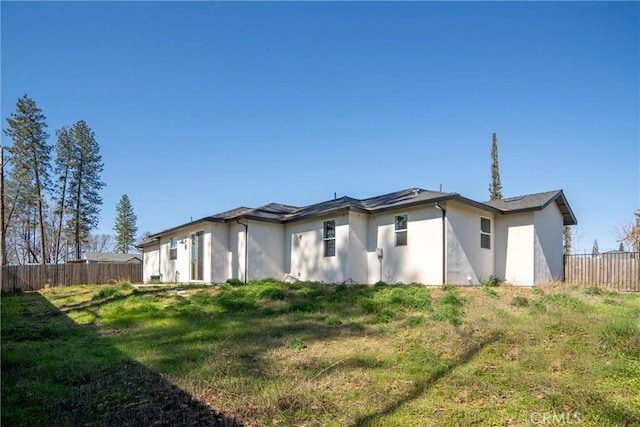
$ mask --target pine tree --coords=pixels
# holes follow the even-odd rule
[[[572,237],[571,230],[570,226],[564,226],[563,229],[563,238],[564,242],[563,251],[564,255],[570,255],[572,246]]]
[[[69,128],[65,126],[56,131],[57,141],[55,149],[56,153],[54,173],[57,178],[57,182],[55,192],[55,197],[56,207],[54,212],[56,219],[55,233],[54,256],[53,255],[54,262],[60,262],[59,255],[61,248],[62,227],[64,215],[68,184],[72,158],[73,142]]]
[[[114,230],[116,233],[116,240],[115,251],[121,253],[127,253],[130,249],[134,247],[135,237],[137,230],[137,226],[136,224],[137,218],[133,211],[132,205],[128,196],[124,194],[116,206],[116,220]]]
[[[49,135],[45,132],[46,124],[46,118],[36,103],[26,95],[18,99],[16,106],[16,112],[11,113],[11,117],[7,118],[8,126],[3,132],[13,140],[13,146],[7,150],[12,156],[13,165],[10,177],[12,187],[17,191],[14,195],[17,206],[22,208],[22,218],[30,218],[35,212],[36,220],[32,229],[25,230],[28,237],[30,260],[43,264],[47,262],[45,223],[44,215],[45,207],[45,195],[50,186],[51,148],[47,143]],[[39,254],[36,246],[39,239]],[[30,225],[30,220],[24,224]]]
[[[495,131],[492,135],[492,139],[491,156],[492,160],[491,167],[491,181],[489,187],[490,196],[490,200],[497,200],[502,199],[502,192],[501,194],[502,187],[500,179],[498,155],[497,137]]]
[[[595,239],[593,245],[592,250],[592,254],[595,256],[599,255],[599,249],[597,239]]]
[[[624,252],[625,251],[624,244],[623,242],[620,242],[619,246],[619,250],[620,252]]]
[[[68,176],[66,183],[68,197],[64,202],[64,208],[67,218],[65,232],[73,240],[75,258],[80,259],[82,252],[81,246],[88,238],[91,231],[97,227],[102,199],[99,192],[105,185],[100,178],[100,174],[103,170],[103,164],[99,145],[95,139],[95,136],[84,120],[80,120],[70,129],[69,134],[72,143],[70,153]]]

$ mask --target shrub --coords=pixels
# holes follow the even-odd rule
[[[492,275],[491,275],[485,280],[481,281],[481,285],[491,287],[499,286],[502,281],[498,278]]]
[[[264,289],[260,292],[260,297],[265,299],[274,300],[284,300],[287,296],[287,292],[278,287],[271,286]]]
[[[228,284],[231,286],[237,287],[238,286],[243,286],[244,284],[244,282],[237,278],[229,278],[231,279],[227,279],[226,284]]]
[[[385,282],[381,280],[374,283],[375,288],[376,287],[382,287],[387,286],[389,285]]]

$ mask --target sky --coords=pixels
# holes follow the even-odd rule
[[[46,114],[51,145],[55,145],[55,130],[84,118],[95,134],[104,161],[101,215],[97,233],[114,234],[115,206],[123,194],[130,196],[140,232],[155,232],[239,206],[257,207],[272,202],[302,206],[346,195],[361,199],[413,187],[454,192],[481,202],[489,199],[491,133],[497,132],[502,190],[505,197],[562,189],[579,222],[574,228],[574,252],[590,252],[596,238],[601,252],[618,248],[616,228],[632,220],[640,205],[640,2],[25,2],[1,1],[1,114],[3,130],[18,98],[27,93]],[[2,134],[2,145],[11,144]]]

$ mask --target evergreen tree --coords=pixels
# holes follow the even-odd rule
[[[88,238],[91,231],[97,227],[102,199],[99,192],[105,185],[100,178],[100,174],[103,170],[103,164],[99,145],[95,139],[95,136],[84,120],[80,120],[70,129],[69,134],[72,143],[70,153],[68,176],[66,180],[66,185],[68,196],[64,203],[64,209],[67,217],[65,231],[73,242],[75,259],[80,259],[82,252],[81,247]]]
[[[599,255],[599,249],[597,239],[595,239],[593,245],[592,250],[592,254],[595,256]]]
[[[620,252],[624,252],[625,251],[624,244],[623,242],[620,242],[619,246],[619,250]]]
[[[563,251],[564,255],[569,255],[571,254],[572,242],[572,237],[571,230],[570,226],[564,226],[563,229],[563,238],[564,242]]]
[[[489,187],[490,196],[490,200],[497,200],[502,199],[502,192],[501,194],[502,187],[500,179],[498,155],[497,137],[495,131],[492,135],[492,139],[491,156],[492,161],[491,166],[491,181]]]
[[[36,218],[31,228],[25,230],[28,244],[29,260],[34,262],[47,263],[45,223],[44,215],[45,207],[45,195],[50,186],[51,148],[47,143],[49,135],[45,132],[46,124],[46,118],[36,103],[25,94],[22,98],[17,99],[16,109],[7,120],[8,126],[3,132],[13,140],[13,146],[7,149],[11,156],[13,163],[10,176],[11,186],[16,192],[13,196],[17,206],[21,207],[21,217],[31,219],[33,214]],[[24,225],[31,225],[29,220]]]
[[[137,230],[137,226],[136,224],[137,218],[133,211],[132,205],[128,196],[124,194],[116,206],[116,220],[114,230],[116,233],[116,240],[115,251],[121,253],[127,253],[129,249],[134,247],[135,237]]]
[[[65,126],[56,131],[57,141],[55,149],[56,153],[54,174],[57,178],[57,182],[55,192],[55,197],[56,207],[54,212],[56,221],[55,232],[54,257],[53,255],[54,262],[60,262],[59,255],[61,248],[61,240],[62,230],[69,177],[73,155],[73,142],[69,128]]]

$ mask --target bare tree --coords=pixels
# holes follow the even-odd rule
[[[616,232],[618,240],[623,243],[632,248],[633,252],[640,252],[640,210],[635,212],[636,218],[635,222],[629,221],[623,223],[618,227],[616,228]]]

